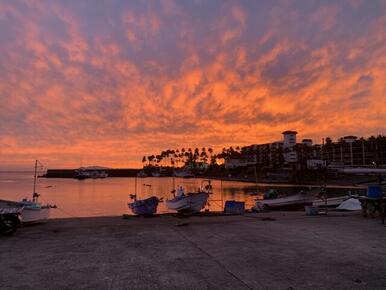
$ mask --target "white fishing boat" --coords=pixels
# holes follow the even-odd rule
[[[103,171],[97,170],[95,170],[90,173],[91,177],[91,178],[96,179],[100,178],[104,179],[102,178],[106,178],[108,177],[108,173],[107,172],[102,170]]]
[[[177,191],[177,195],[171,200],[166,200],[166,205],[168,209],[176,211],[180,213],[195,213],[201,211],[205,206],[208,200],[212,187],[209,180],[208,183],[204,188],[202,185],[198,192],[190,192],[185,194],[181,186]]]
[[[104,170],[97,167],[85,167],[87,168],[82,167],[76,170],[75,171],[74,178],[81,180],[89,178],[96,179],[102,178],[106,178],[108,177],[108,173]]]
[[[0,207],[13,207],[22,208],[21,215],[21,219],[23,223],[42,222],[49,219],[50,213],[51,208],[56,208],[56,206],[47,204],[43,205],[38,201],[40,194],[36,193],[37,171],[37,166],[39,161],[36,159],[35,164],[34,181],[33,188],[32,201],[25,198],[21,201],[0,200]]]
[[[325,199],[317,199],[313,200],[312,204],[313,206],[324,207],[337,207],[343,202],[353,196],[347,195],[343,195],[345,196],[333,197]]]
[[[307,205],[311,205],[314,198],[314,195],[310,194],[309,192],[301,191],[299,193],[292,195],[281,197],[270,199],[256,200],[255,209],[261,210],[262,209],[295,209],[302,208]]]
[[[32,200],[23,199],[21,202],[5,200],[0,200],[0,207],[9,208],[21,208],[21,220],[23,223],[40,222],[44,221],[49,219],[50,213],[50,209],[54,207],[50,205],[43,205],[38,202],[36,197]]]
[[[168,200],[166,201],[166,205],[170,210],[174,210],[178,212],[193,212],[191,213],[198,212],[204,208],[209,196],[210,195],[206,192],[198,192],[194,193],[189,193],[183,196],[172,198],[174,199]]]

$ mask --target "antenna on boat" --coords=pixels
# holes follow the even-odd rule
[[[33,202],[37,202],[38,200],[39,195],[36,191],[37,178],[37,174],[38,162],[42,167],[43,165],[37,160],[35,160],[34,172],[34,176],[33,191]]]

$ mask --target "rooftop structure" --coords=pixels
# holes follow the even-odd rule
[[[283,142],[284,148],[292,147],[296,145],[296,138],[297,132],[295,131],[285,131],[282,133],[284,136],[284,138]]]

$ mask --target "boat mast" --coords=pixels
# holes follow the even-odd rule
[[[36,190],[37,174],[37,166],[38,160],[35,160],[34,175],[33,191],[33,202],[35,202],[36,196]]]
[[[137,175],[135,178],[135,197],[134,201],[138,200],[137,199]]]

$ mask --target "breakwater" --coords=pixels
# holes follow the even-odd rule
[[[46,173],[39,177],[52,178],[73,178],[75,174],[75,169],[48,169]],[[135,177],[141,169],[119,168],[121,169],[105,169],[103,171],[107,172],[109,177]]]

